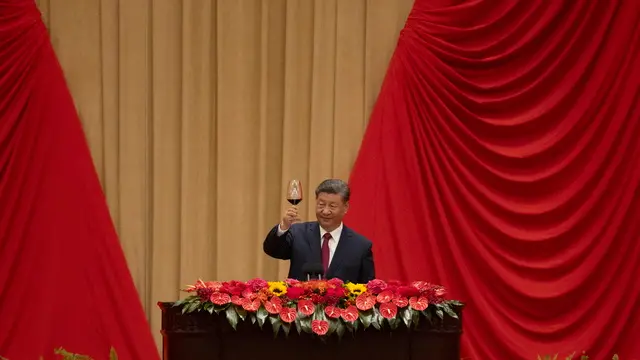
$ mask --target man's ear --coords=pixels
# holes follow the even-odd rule
[[[345,214],[348,212],[349,208],[349,202],[346,202],[345,205]]]

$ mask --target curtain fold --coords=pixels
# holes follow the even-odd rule
[[[587,351],[592,358],[609,358],[617,351],[623,358],[640,354],[640,346],[635,337],[640,333],[640,141],[640,3],[632,1],[449,1],[417,0],[399,39],[350,179],[354,194],[346,223],[373,239],[379,276],[404,280],[427,279],[447,285],[453,297],[465,300],[465,356],[481,359],[532,359],[538,354]]]

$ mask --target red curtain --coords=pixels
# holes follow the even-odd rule
[[[110,347],[114,346],[122,359],[149,360],[160,359],[110,217],[75,108],[34,0],[0,0],[0,355],[12,360],[45,358],[52,359],[54,348],[64,347],[69,351],[86,354],[98,359],[107,359]]]
[[[373,240],[378,277],[406,280],[427,279],[448,286],[451,296],[466,302],[464,325],[464,355],[476,359],[534,359],[536,355],[587,351],[593,359],[610,359],[615,352],[627,359],[640,359],[640,0],[509,1],[503,0],[452,1],[416,0],[400,37],[350,179],[353,192],[347,223]]]

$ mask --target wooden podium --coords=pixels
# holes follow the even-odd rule
[[[457,309],[459,320],[445,315],[443,320],[437,319],[431,323],[426,319],[422,319],[417,328],[408,329],[402,325],[392,331],[387,328],[359,330],[354,333],[346,333],[340,340],[335,334],[322,338],[292,329],[287,338],[282,331],[275,337],[269,322],[265,323],[262,329],[249,321],[239,322],[235,331],[229,324],[223,313],[216,315],[204,311],[182,315],[181,307],[174,307],[172,302],[159,302],[162,313],[163,360],[251,360],[255,359],[266,360],[272,359],[277,360],[377,359],[396,360],[410,359],[439,360],[460,360],[460,339],[462,332],[462,308]]]

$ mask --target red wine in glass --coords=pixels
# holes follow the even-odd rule
[[[294,206],[299,204],[302,201],[303,197],[303,193],[301,184],[299,180],[291,180],[289,183],[287,191],[287,201]]]

